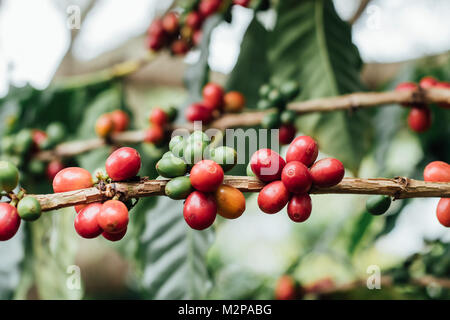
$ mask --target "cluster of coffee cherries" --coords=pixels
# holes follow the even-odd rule
[[[170,49],[171,54],[184,56],[191,48],[199,45],[202,38],[202,27],[205,20],[212,15],[220,11],[225,11],[230,4],[228,1],[216,0],[199,0],[184,11],[181,15],[177,11],[172,11],[160,18],[153,20],[147,32],[147,43],[149,50],[158,51],[165,47]],[[233,4],[239,5],[247,7],[251,0],[234,0]]]
[[[170,151],[164,154],[156,166],[159,175],[170,180],[165,187],[165,194],[173,200],[185,200],[183,213],[186,223],[195,230],[204,230],[213,224],[218,214],[227,219],[235,219],[241,216],[245,210],[245,198],[241,191],[231,186],[223,184],[224,178],[224,173],[235,166],[237,159],[237,153],[233,148],[222,146],[214,148],[209,137],[201,131],[194,131],[189,137],[174,136],[169,143]]]
[[[247,175],[252,176],[254,175],[262,181],[268,183],[260,192],[258,196],[258,204],[260,209],[265,213],[272,214],[279,212],[288,204],[287,211],[289,218],[295,222],[303,222],[307,220],[311,214],[312,206],[311,199],[308,193],[313,185],[319,187],[330,187],[336,185],[343,179],[345,171],[343,164],[339,160],[332,158],[326,158],[315,162],[318,155],[318,145],[316,141],[308,136],[299,136],[292,141],[288,148],[286,156],[286,161],[276,152],[270,149],[261,149],[257,151],[252,155],[247,171]]]
[[[9,198],[9,202],[0,202],[0,241],[6,241],[12,238],[17,232],[21,224],[21,220],[30,221],[36,221],[41,215],[41,207],[39,201],[34,197],[30,196],[26,196],[22,188],[16,195],[13,191],[17,188],[19,180],[19,170],[15,165],[8,161],[0,161],[0,189],[3,197]]]
[[[164,108],[158,107],[154,107],[151,111],[149,116],[149,120],[150,126],[146,131],[144,140],[145,142],[154,144],[158,146],[162,144],[167,136],[166,132],[168,129],[168,125],[172,123],[176,118],[178,114],[178,110],[172,106]]]
[[[73,191],[92,187],[96,185],[100,188],[114,181],[126,181],[135,178],[138,173],[141,166],[141,159],[139,153],[134,148],[124,147],[115,151],[107,158],[104,170],[103,168],[96,170],[94,179],[89,171],[83,168],[77,167],[71,167],[61,170],[55,177],[53,181],[53,189],[55,193]],[[96,238],[101,235],[105,238],[111,241],[117,241],[122,239],[126,233],[129,220],[129,208],[132,207],[130,199],[124,203],[115,197],[103,203],[98,202],[85,205],[83,204],[75,206],[75,210],[77,213],[74,223],[75,231],[82,237],[88,239]]]
[[[185,116],[188,122],[202,121],[205,124],[210,123],[213,119],[218,117],[222,113],[234,113],[242,111],[245,106],[246,102],[244,95],[242,93],[235,91],[226,92],[221,86],[215,83],[208,83],[203,87],[202,93],[203,101],[191,104],[186,110]]]
[[[442,161],[435,161],[428,164],[425,168],[423,173],[425,181],[434,182],[445,182],[450,183],[450,164]],[[450,227],[450,198],[441,198],[438,204],[436,211],[436,215],[439,222],[444,226],[448,228]]]
[[[33,156],[41,151],[50,149],[63,142],[67,135],[65,127],[62,123],[56,122],[52,122],[47,126],[45,130],[35,129],[23,129],[14,134],[10,134],[3,137],[1,147],[2,155],[2,159],[11,162],[20,169],[21,172],[30,174],[35,177],[39,177],[46,174],[50,181],[52,180],[57,170],[61,170],[64,166],[60,160],[54,160],[50,162],[43,161]]]
[[[432,121],[432,116],[430,108],[425,104],[413,104],[405,103],[401,105],[403,106],[412,108],[409,113],[407,122],[410,128],[414,131],[420,133],[427,131],[431,127]],[[403,82],[398,84],[395,89],[397,91],[414,91],[420,89],[438,88],[445,89],[450,89],[450,82],[441,82],[431,76],[427,76],[420,80],[419,84],[412,82]],[[446,103],[440,103],[439,106],[443,108],[450,109],[450,104]]]
[[[119,109],[108,113],[102,114],[97,120],[95,124],[95,131],[98,137],[102,138],[106,138],[110,137],[114,133],[119,133],[124,131],[128,129],[130,120],[128,114],[124,111]]]
[[[294,124],[296,118],[296,114],[294,111],[286,109],[287,103],[293,100],[300,92],[300,88],[298,83],[294,81],[288,81],[279,86],[277,86],[270,84],[264,84],[259,91],[260,98],[257,107],[262,110],[270,109],[274,108],[275,110],[270,112],[262,119],[261,126],[266,129],[274,129],[279,128],[279,142],[284,145],[291,143],[295,136],[297,131]]]

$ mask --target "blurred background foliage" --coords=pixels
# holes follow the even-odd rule
[[[200,232],[189,229],[182,218],[182,202],[159,197],[141,199],[131,213],[131,225],[124,240],[116,244],[107,243],[103,239],[86,241],[79,238],[72,227],[75,211],[70,208],[48,213],[37,222],[23,225],[14,240],[0,244],[0,298],[81,299],[114,298],[161,299],[272,299],[274,286],[279,275],[290,274],[305,287],[326,280],[337,286],[368,277],[367,266],[376,265],[382,269],[382,274],[392,276],[394,282],[380,290],[369,290],[362,284],[322,295],[312,294],[305,298],[381,299],[428,298],[449,298],[449,292],[435,284],[428,286],[418,285],[410,279],[427,275],[448,279],[450,272],[449,233],[434,222],[435,199],[396,200],[385,217],[373,217],[365,211],[365,196],[318,195],[313,197],[313,217],[304,224],[295,225],[289,222],[284,211],[274,216],[262,215],[256,204],[256,194],[248,195],[246,214],[236,221],[219,220],[211,229]],[[94,122],[101,113],[120,108],[132,115],[132,128],[146,128],[148,111],[156,105],[178,105],[181,111],[190,102],[198,100],[202,86],[211,79],[246,94],[249,109],[256,105],[259,86],[269,80],[278,83],[288,80],[298,80],[302,86],[301,100],[365,90],[390,90],[400,81],[417,81],[427,74],[450,81],[450,57],[449,53],[413,59],[396,65],[364,63],[352,36],[353,29],[336,10],[343,3],[324,0],[273,0],[273,8],[263,15],[244,8],[248,23],[239,45],[240,51],[234,66],[227,74],[210,69],[215,46],[221,47],[214,35],[215,30],[231,26],[219,15],[209,18],[200,48],[183,61],[164,55],[146,69],[129,78],[100,77],[98,72],[79,77],[77,66],[89,65],[86,61],[76,62],[70,51],[66,54],[52,82],[43,88],[9,85],[7,93],[0,101],[0,129],[4,134],[24,128],[44,129],[48,123],[56,120],[66,124],[71,140],[94,138]],[[380,108],[300,116],[296,124],[300,132],[311,135],[319,141],[323,154],[338,158],[345,164],[348,176],[371,177],[405,176],[421,179],[424,166],[435,159],[450,162],[450,112],[432,105],[433,127],[422,135],[410,132],[406,124],[407,110],[397,105]],[[156,177],[155,163],[165,150],[143,144],[135,146],[143,158],[142,176]],[[91,171],[103,165],[111,148],[105,147],[76,157],[70,161]],[[22,175],[21,182],[31,193],[47,193],[52,191],[49,182]],[[82,290],[70,290],[67,286],[70,265],[80,265],[83,284]],[[386,68],[388,76],[377,76],[376,68]],[[138,37],[140,45],[138,53],[145,52],[143,37]],[[244,174],[245,166],[238,166],[232,174]],[[245,25],[236,11],[232,18]],[[86,11],[95,5],[83,2]],[[359,2],[354,0],[348,7],[356,8]],[[126,46],[133,48],[134,43],[127,39]],[[373,1],[382,7],[384,1]],[[185,87],[179,85],[183,76]]]

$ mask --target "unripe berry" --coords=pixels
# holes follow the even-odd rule
[[[224,102],[224,111],[227,112],[240,112],[245,106],[246,101],[244,96],[242,93],[235,91],[231,91],[227,93],[226,93],[223,98]]]
[[[275,181],[266,185],[260,192],[258,196],[258,205],[261,210],[266,213],[271,214],[277,213],[285,207],[289,200],[290,195],[284,184],[280,181]]]
[[[450,164],[448,164],[442,161],[435,161],[430,163],[425,167],[423,175],[424,176],[424,180],[430,182],[450,182]]]
[[[204,105],[207,107],[211,109],[219,109],[223,106],[224,98],[224,91],[222,87],[217,84],[213,83],[209,83],[203,88],[203,92],[202,90]]]
[[[214,222],[216,217],[217,211],[217,206],[212,195],[208,195],[204,193],[197,191],[193,191],[188,197],[185,202],[183,211],[183,215],[186,222],[190,227],[196,230],[203,230],[211,226]]]
[[[280,144],[285,145],[290,144],[293,140],[295,138],[296,132],[297,131],[294,125],[288,124],[283,124],[285,125],[281,125],[279,129],[279,140]]]
[[[118,233],[126,229],[129,221],[129,215],[128,210],[125,204],[120,201],[116,200],[109,200],[104,203],[101,208],[99,213],[97,215],[97,222],[100,227],[105,231],[109,233]]]
[[[190,122],[201,121],[206,124],[210,122],[212,119],[212,111],[208,108],[202,104],[198,103],[195,103],[191,105],[186,109],[186,119]]]
[[[83,238],[90,239],[98,237],[103,231],[98,224],[97,219],[102,207],[102,203],[93,203],[84,207],[77,215],[74,222],[74,226],[77,233]]]
[[[18,213],[16,208],[7,203],[0,203],[0,241],[6,241],[12,238],[17,232],[20,226],[21,220]]]
[[[97,120],[95,126],[95,130],[98,136],[102,138],[106,138],[108,136],[113,132],[114,128],[114,123],[112,118],[110,114],[102,114]]]
[[[202,160],[193,166],[190,173],[190,178],[192,186],[196,189],[203,192],[213,192],[222,184],[224,177],[224,172],[221,166],[215,162],[211,160]]]
[[[312,165],[316,159],[318,155],[318,145],[315,140],[308,136],[299,136],[291,143],[287,151],[286,156],[286,161],[289,162],[293,161],[297,161],[301,162],[308,167]]]
[[[419,133],[427,131],[430,128],[432,120],[431,116],[431,112],[429,108],[427,107],[422,107],[418,108],[414,107],[416,108],[412,108],[408,116],[408,124],[411,129],[412,130]]]
[[[141,166],[141,160],[140,155],[136,149],[131,148],[127,147],[123,147],[115,151],[107,158],[105,166],[106,171],[109,177],[115,181],[120,181],[127,180],[136,176],[138,173]]]
[[[341,182],[343,178],[345,173],[345,169],[343,165],[339,160],[332,158],[326,158],[318,161],[310,168],[310,172],[314,185],[321,187],[330,187],[336,185]]]
[[[309,195],[305,193],[305,194],[294,195],[288,203],[287,212],[290,219],[295,222],[303,222],[307,220],[310,216],[312,209],[312,204],[311,199]]]
[[[53,180],[53,189],[55,193],[58,193],[83,189],[92,187],[93,184],[92,179],[90,172],[82,168],[76,167],[70,167],[62,170],[58,172]]]
[[[260,149],[254,153],[250,160],[251,168],[253,172],[260,180],[265,182],[269,182],[281,179],[281,173],[286,163],[282,157],[276,152],[270,149]]]
[[[436,213],[438,221],[444,226],[448,228],[449,226],[450,228],[450,198],[441,198],[439,202],[437,208]]]
[[[306,193],[310,190],[312,183],[312,179],[307,167],[303,163],[296,161],[288,162],[283,169],[281,176],[282,181],[288,190],[288,191],[293,193],[300,194]]]
[[[246,205],[245,201],[245,197],[241,191],[236,188],[226,185],[222,185],[215,191],[214,196],[217,206],[218,211],[217,213],[223,217],[229,219],[235,219],[241,216],[245,210]]]

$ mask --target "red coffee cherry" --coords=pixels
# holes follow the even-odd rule
[[[221,0],[201,0],[200,4],[199,5],[199,10],[200,14],[204,17],[207,17],[213,14],[217,11],[218,11],[221,5]]]
[[[290,276],[288,275],[283,275],[283,276],[279,278],[275,287],[275,299],[278,300],[294,300],[296,297],[296,283],[294,279]]]
[[[280,144],[285,145],[290,144],[293,140],[295,138],[296,132],[297,131],[294,125],[290,124],[283,124],[285,125],[281,125],[279,129],[279,140]]]
[[[114,125],[114,132],[122,132],[128,129],[129,123],[129,117],[127,113],[122,110],[116,110],[112,112],[111,111],[110,116]]]
[[[186,109],[186,119],[190,122],[201,121],[204,123],[209,123],[212,119],[212,111],[208,108],[202,104],[198,103],[195,103],[191,105]]]
[[[148,31],[148,35],[159,37],[163,36],[165,34],[164,27],[162,21],[162,19],[158,18],[159,19],[154,19],[149,27]]]
[[[102,207],[102,203],[94,203],[86,206],[78,213],[75,219],[74,224],[75,229],[78,234],[83,238],[90,239],[98,237],[103,231],[98,224],[97,219],[98,216]]]
[[[217,211],[217,206],[212,195],[208,195],[204,193],[197,191],[193,191],[188,197],[185,202],[184,207],[183,214],[185,220],[190,227],[196,230],[203,230],[211,226],[214,222],[216,217]]]
[[[47,178],[51,181],[53,181],[55,177],[60,171],[64,169],[64,165],[58,160],[53,160],[47,164],[46,173]]]
[[[6,241],[11,239],[17,232],[20,226],[21,220],[16,208],[7,203],[0,203],[0,241]]]
[[[162,21],[162,25],[165,32],[169,34],[173,34],[177,32],[179,27],[179,19],[178,15],[174,12],[169,12],[163,17]]]
[[[102,233],[102,236],[106,239],[110,241],[115,242],[120,240],[123,239],[126,234],[127,230],[127,228],[126,227],[123,231],[116,233],[110,233],[106,232],[106,231]]]
[[[230,91],[224,95],[223,102],[224,100],[224,111],[227,112],[240,112],[245,107],[246,101],[246,100],[243,94],[239,92],[235,91]]]
[[[203,89],[202,94],[203,92],[204,105],[209,108],[212,109],[219,109],[223,106],[224,98],[224,91],[222,87],[217,84],[213,83],[208,83]]]
[[[289,162],[293,161],[297,161],[301,162],[308,167],[312,165],[316,159],[318,155],[318,145],[315,140],[308,136],[299,136],[291,143],[287,151],[286,157],[286,161]]]
[[[197,30],[196,30],[193,35],[192,40],[194,45],[197,46],[201,43],[202,39],[202,37],[203,33],[201,29]]]
[[[203,21],[203,19],[200,13],[195,11],[191,11],[186,17],[186,22],[185,22],[187,26],[194,30],[197,30],[201,28]]]
[[[250,165],[253,172],[260,180],[265,182],[269,182],[281,179],[281,173],[286,163],[282,157],[276,152],[270,149],[260,149],[253,154],[250,161]]]
[[[145,133],[144,141],[148,143],[152,143],[157,145],[161,143],[164,139],[164,129],[160,126],[158,125],[154,125],[147,129]]]
[[[118,233],[126,229],[129,221],[129,215],[128,210],[125,204],[120,201],[116,200],[110,200],[105,202],[102,206],[100,211],[97,216],[97,222],[100,227],[101,228],[108,233]]]
[[[74,206],[75,211],[77,212],[75,213],[79,213],[88,205],[80,204],[82,205],[78,205]]]
[[[62,170],[58,172],[53,180],[53,189],[55,193],[59,193],[64,192],[77,190],[92,187],[93,183],[91,174],[86,170],[82,168],[76,167],[70,167]]]
[[[294,195],[288,203],[287,211],[290,219],[295,222],[303,222],[307,220],[310,216],[312,209],[312,204],[311,199],[309,195],[305,193],[306,194]]]
[[[439,202],[437,208],[436,213],[438,221],[444,226],[448,228],[449,226],[450,228],[450,198],[441,198]]]
[[[430,163],[425,167],[423,175],[424,175],[424,180],[430,182],[450,182],[450,164],[448,164],[442,161],[434,161]]]
[[[96,122],[95,126],[95,130],[98,136],[102,138],[104,138],[110,135],[114,130],[114,123],[112,118],[110,114],[108,113],[109,114],[104,114],[99,117]]]
[[[312,183],[312,179],[308,169],[303,163],[297,161],[293,161],[286,164],[282,171],[281,178],[282,181],[288,190],[288,191],[293,193],[300,194],[306,193],[310,190]]]
[[[442,89],[450,89],[450,82],[438,82],[435,86],[435,88]],[[439,103],[439,106],[446,109],[450,109],[450,103]]]
[[[282,181],[274,181],[265,186],[260,192],[258,196],[258,205],[260,209],[264,212],[269,214],[273,214],[278,212],[283,209],[288,202],[290,196],[289,192],[285,186]]]
[[[239,5],[244,7],[248,7],[250,2],[250,0],[233,0],[233,4],[235,5]]]
[[[430,76],[425,76],[427,77],[424,77],[420,80],[419,85],[421,88],[426,89],[434,87],[438,82],[435,78]]]
[[[164,37],[162,36],[155,36],[149,35],[147,39],[147,45],[148,49],[155,51],[159,51],[164,45]]]
[[[184,56],[189,50],[190,48],[188,43],[183,39],[178,39],[174,41],[171,46],[171,50],[172,54],[180,56]]]
[[[156,107],[152,109],[150,113],[149,120],[150,123],[156,125],[163,126],[168,123],[168,115],[162,108]]]
[[[110,178],[116,181],[120,181],[127,180],[136,176],[138,173],[141,166],[141,160],[140,155],[136,149],[131,148],[127,147],[123,147],[115,151],[108,157],[106,161],[105,168],[107,173]]]
[[[411,129],[412,130],[419,133],[426,131],[431,127],[432,118],[431,117],[431,112],[429,108],[427,107],[423,107],[417,108],[415,107],[411,109],[411,110],[408,117],[408,124]]]
[[[343,178],[345,173],[345,169],[343,165],[339,160],[332,158],[326,158],[318,161],[310,168],[310,172],[314,185],[321,187],[330,187],[336,185],[341,182]]]
[[[204,192],[213,192],[222,184],[224,177],[224,172],[221,166],[215,162],[211,160],[202,160],[193,166],[190,173],[190,180],[193,187],[198,190]]]

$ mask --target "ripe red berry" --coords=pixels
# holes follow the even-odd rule
[[[312,179],[308,169],[303,163],[296,161],[288,162],[283,169],[281,176],[282,181],[288,190],[288,191],[293,193],[300,194],[306,193],[310,190],[312,183]]]
[[[419,83],[419,86],[424,89],[431,88],[435,86],[438,82],[435,78],[430,76],[425,76],[427,77],[422,78]]]
[[[75,219],[74,224],[75,229],[78,234],[83,238],[90,239],[98,237],[103,231],[98,224],[97,219],[98,216],[102,207],[102,203],[94,203],[86,206],[78,213]]]
[[[203,22],[203,19],[200,13],[195,11],[191,11],[186,17],[186,25],[194,30],[196,30],[200,29]]]
[[[107,173],[110,178],[116,181],[121,181],[129,179],[135,177],[138,173],[141,166],[141,159],[140,155],[137,150],[132,148],[127,147],[123,147],[113,152],[106,160],[105,168]]]
[[[74,206],[75,211],[77,212],[75,213],[79,213],[88,205],[80,204],[82,205],[78,205]]]
[[[148,49],[155,51],[157,51],[161,49],[164,45],[164,37],[162,36],[157,36],[149,35],[147,39],[147,43]]]
[[[415,107],[410,110],[409,116],[408,114],[408,124],[411,129],[412,130],[420,133],[428,130],[431,126],[432,119],[431,116],[431,112],[429,108],[427,107],[423,107],[417,108]]]
[[[16,208],[7,203],[0,203],[0,241],[6,241],[12,238],[17,232],[20,226],[21,220]]]
[[[438,220],[442,225],[446,227],[450,227],[450,198],[441,198],[439,202],[437,208],[436,213]]]
[[[199,10],[200,14],[204,17],[207,17],[218,11],[221,5],[221,0],[201,0],[199,6]]]
[[[162,108],[156,107],[151,110],[149,118],[149,122],[152,124],[161,126],[165,125],[168,121],[168,119],[169,119],[167,114]]]
[[[250,0],[233,0],[233,4],[235,5],[239,5],[244,7],[248,7],[248,6],[250,2]]]
[[[193,191],[188,197],[185,202],[184,207],[183,214],[185,220],[190,227],[196,230],[203,230],[211,226],[214,222],[216,217],[217,211],[217,206],[212,195],[208,195],[204,193],[197,191]]]
[[[281,179],[281,173],[286,163],[282,157],[276,152],[270,149],[260,149],[253,154],[250,161],[250,165],[253,172],[260,180],[265,182],[269,182]]]
[[[128,223],[129,219],[129,215],[128,210],[125,204],[120,201],[116,200],[110,200],[105,202],[102,206],[100,211],[97,216],[97,222],[100,227],[105,231],[109,233],[118,233],[122,231],[127,228]]]
[[[205,123],[209,123],[212,119],[212,111],[208,108],[202,104],[198,103],[195,103],[191,105],[186,109],[186,119],[190,122],[201,121]]]
[[[303,222],[307,220],[310,216],[312,210],[312,206],[311,199],[309,195],[305,193],[306,194],[294,195],[288,203],[287,212],[289,217],[292,221],[297,222]]]
[[[193,166],[190,173],[190,180],[193,187],[198,190],[204,192],[213,192],[222,184],[224,177],[224,172],[221,166],[215,162],[211,160],[202,160]]]
[[[116,110],[112,112],[111,111],[110,115],[114,125],[114,132],[122,132],[128,129],[129,121],[129,117],[127,113],[121,110]]]
[[[448,164],[442,161],[435,161],[430,163],[425,167],[423,175],[424,175],[424,180],[430,182],[450,182],[450,164]]]
[[[280,144],[285,145],[290,144],[293,140],[295,137],[296,131],[297,131],[294,125],[290,124],[283,124],[279,129],[279,140]]]
[[[161,143],[164,139],[164,130],[161,126],[157,125],[153,125],[148,129],[146,130],[145,135],[144,141],[150,143],[157,144],[157,145]]]
[[[435,86],[435,88],[442,89],[450,89],[450,82],[438,82]],[[443,108],[450,109],[450,103],[439,103],[439,106]]]
[[[174,41],[171,46],[171,50],[172,54],[176,55],[183,56],[188,52],[190,48],[188,43],[183,39],[178,39]]]
[[[260,209],[264,212],[269,214],[273,214],[278,212],[283,209],[288,202],[290,196],[289,192],[285,186],[281,181],[275,181],[266,185],[260,192],[258,196],[258,205]]]
[[[202,39],[202,37],[203,33],[201,29],[197,30],[196,30],[193,35],[192,40],[194,45],[197,46],[201,43]]]
[[[318,155],[318,145],[315,140],[308,136],[299,136],[291,143],[287,151],[286,157],[286,161],[289,162],[293,161],[297,161],[301,162],[308,167],[312,165],[316,159]]]
[[[53,181],[55,177],[58,173],[59,172],[64,169],[64,165],[58,160],[53,160],[47,164],[46,173],[48,179],[51,181]]]
[[[126,235],[127,229],[126,227],[123,231],[116,233],[110,233],[106,232],[106,231],[102,233],[102,236],[106,239],[110,241],[115,242],[121,240]]]
[[[55,193],[71,191],[92,187],[93,183],[91,174],[86,170],[82,168],[76,167],[70,167],[62,170],[58,172],[53,180],[53,189]]]
[[[161,19],[157,18],[159,19],[154,19],[149,27],[148,31],[148,35],[155,36],[163,36],[165,33],[163,24]]]
[[[203,88],[203,92],[202,90],[204,105],[207,107],[211,109],[219,109],[223,106],[224,98],[224,93],[225,95],[223,88],[217,84],[213,83],[209,83]]]
[[[341,182],[343,178],[345,173],[345,169],[343,165],[339,160],[332,158],[326,158],[318,161],[310,168],[310,172],[314,185],[321,187],[330,187],[336,185]]]
[[[291,276],[287,275],[284,275],[278,279],[275,289],[275,299],[278,300],[294,300],[296,297],[296,285],[295,281]]]
[[[177,32],[179,27],[179,19],[178,14],[177,14],[174,12],[169,12],[163,17],[162,21],[162,25],[165,32],[169,34],[173,34]]]

